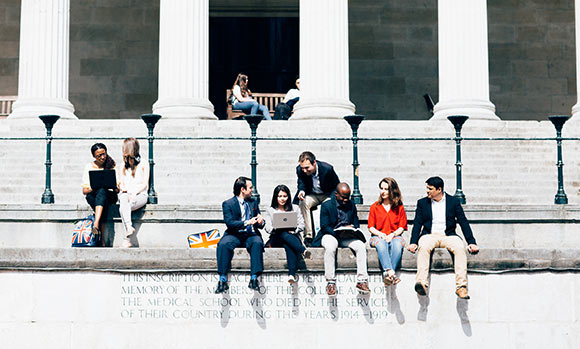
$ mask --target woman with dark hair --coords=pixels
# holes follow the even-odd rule
[[[101,225],[101,218],[107,216],[109,206],[117,202],[117,194],[118,190],[100,188],[95,190],[90,187],[89,171],[106,170],[115,170],[116,163],[107,153],[107,149],[105,145],[101,143],[95,143],[91,148],[91,153],[94,158],[95,159],[85,166],[82,179],[82,193],[86,196],[86,200],[93,209],[95,214],[95,219],[93,227],[93,234],[98,235],[101,246],[105,246],[105,240],[101,233],[103,227]]]
[[[266,233],[270,234],[270,239],[265,245],[271,247],[284,247],[286,252],[288,268],[288,283],[293,284],[297,281],[296,274],[298,256],[300,255],[306,259],[311,258],[311,253],[303,244],[299,237],[305,226],[304,221],[298,206],[291,203],[291,196],[289,188],[284,185],[278,185],[274,190],[271,205],[267,209],[264,216]],[[274,213],[278,211],[293,211],[298,213],[297,226],[295,229],[273,229],[273,221]]]
[[[243,110],[242,111],[247,114],[257,114],[259,109],[266,120],[272,120],[270,114],[268,107],[260,104],[253,99],[251,92],[248,88],[248,76],[242,73],[239,73],[234,83],[233,88],[233,94],[232,105],[233,109]]]
[[[120,174],[119,212],[125,229],[125,237],[122,247],[128,248],[133,246],[131,239],[135,232],[135,229],[132,224],[131,216],[131,212],[143,207],[147,202],[148,197],[147,194],[149,178],[149,166],[141,161],[139,150],[140,149],[138,140],[132,137],[124,139],[122,148],[124,164]]]
[[[370,245],[376,248],[378,257],[383,270],[383,280],[386,287],[392,284],[397,284],[401,281],[394,272],[400,265],[404,244],[404,240],[401,235],[407,230],[407,216],[403,205],[402,198],[397,182],[393,178],[385,177],[379,183],[380,193],[378,201],[372,204],[370,208],[368,220],[368,226],[369,232],[373,235],[370,241]]]

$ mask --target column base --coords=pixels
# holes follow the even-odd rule
[[[215,120],[219,119],[214,114],[214,107],[209,100],[188,98],[159,99],[153,106],[153,113],[161,115],[163,119],[198,119]]]
[[[571,111],[572,115],[569,121],[580,121],[580,103],[578,103],[573,106]]]
[[[442,102],[437,103],[434,107],[434,114],[430,120],[443,120],[447,121],[447,116],[456,115],[465,115],[469,116],[470,120],[484,120],[499,121],[500,119],[495,113],[495,108],[494,104],[488,101],[474,100],[468,100],[466,101]]]
[[[36,119],[41,115],[47,115],[51,114],[55,115],[59,115],[61,119],[70,119],[77,120],[78,118],[74,113],[74,106],[67,100],[41,99],[20,99],[19,97],[13,105],[13,112],[7,117],[10,119]]]
[[[294,107],[294,112],[290,119],[291,120],[325,119],[341,119],[347,115],[351,115],[355,113],[355,105],[347,100],[326,98],[324,99],[309,100],[303,101],[301,98],[298,103]]]

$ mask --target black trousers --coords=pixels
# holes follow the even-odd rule
[[[276,232],[272,234],[269,240],[270,247],[282,247],[285,249],[286,253],[288,268],[288,274],[295,276],[296,274],[298,257],[306,250],[299,237],[287,231],[280,232]]]
[[[103,206],[103,212],[102,217],[107,217],[108,210],[110,206],[114,204],[118,201],[118,197],[116,192],[112,191],[102,188],[90,192],[86,196],[86,200],[94,211],[96,206]]]
[[[251,275],[260,275],[263,271],[263,253],[264,245],[261,237],[254,235],[238,236],[227,234],[221,238],[217,246],[216,255],[217,253],[218,273],[220,275],[227,275],[231,268],[231,262],[234,253],[234,249],[238,247],[244,246],[250,255],[251,261]]]

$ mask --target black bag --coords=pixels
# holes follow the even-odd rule
[[[279,103],[275,108],[275,112],[273,118],[273,120],[288,120],[290,117],[292,112],[292,108],[285,103]]]

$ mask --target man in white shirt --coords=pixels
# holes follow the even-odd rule
[[[407,249],[414,254],[418,250],[417,263],[417,271],[415,289],[418,294],[427,295],[430,258],[432,250],[437,247],[445,248],[454,254],[456,282],[456,294],[463,299],[469,299],[467,287],[467,262],[464,242],[455,232],[456,226],[458,222],[468,245],[467,250],[473,254],[478,253],[479,249],[461,205],[458,199],[444,192],[444,181],[439,177],[432,177],[426,180],[427,197],[418,200],[412,231],[410,244]]]

